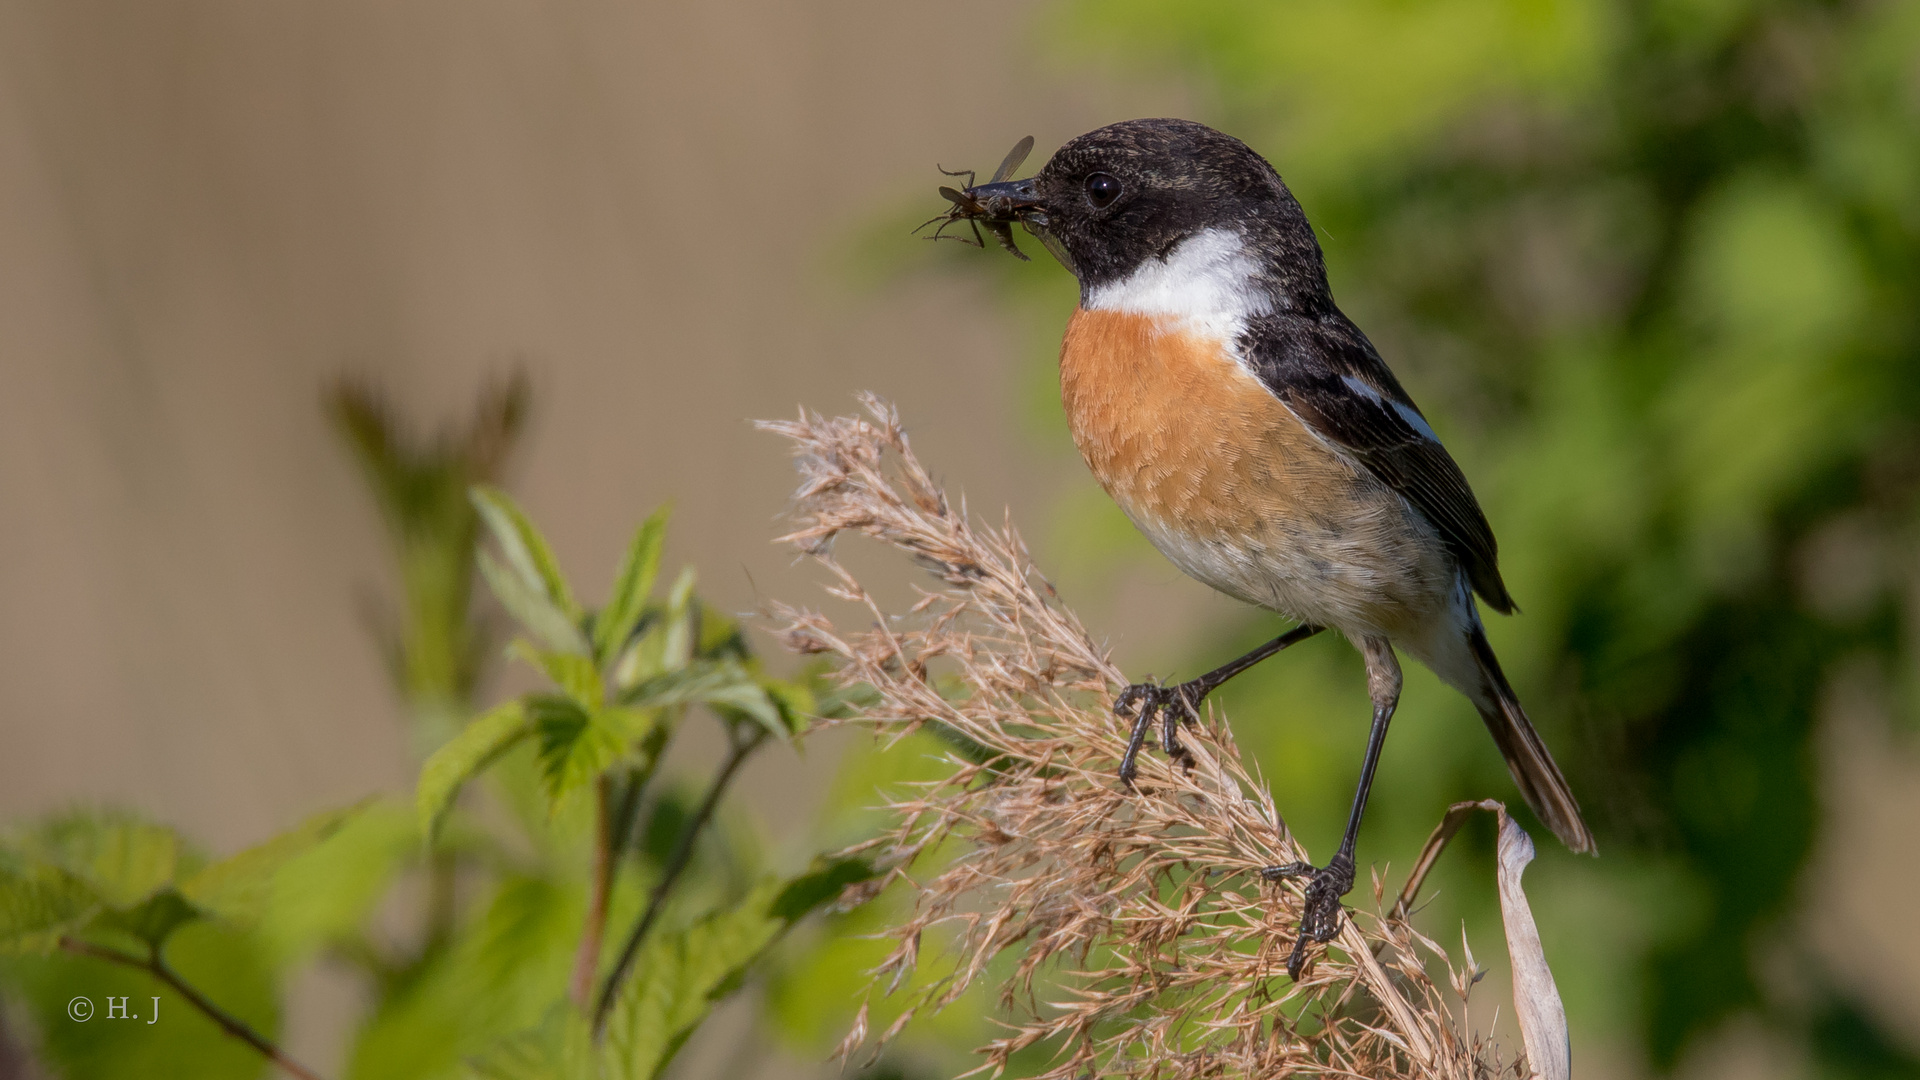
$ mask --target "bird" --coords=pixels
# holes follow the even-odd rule
[[[1519,701],[1488,641],[1477,602],[1506,615],[1517,609],[1499,570],[1495,534],[1461,470],[1372,343],[1333,301],[1320,244],[1302,207],[1271,163],[1238,139],[1192,120],[1154,117],[1111,124],[1065,142],[1033,177],[969,186],[947,216],[987,223],[1011,249],[1006,224],[1019,221],[1078,279],[1079,303],[1068,319],[1060,354],[1060,395],[1073,439],[1092,475],[1152,544],[1182,572],[1231,597],[1290,619],[1298,625],[1244,656],[1182,684],[1135,683],[1117,696],[1114,710],[1134,722],[1118,776],[1132,788],[1141,747],[1157,715],[1164,753],[1181,758],[1178,729],[1219,684],[1326,628],[1345,636],[1364,657],[1373,718],[1341,846],[1325,866],[1294,863],[1264,869],[1266,879],[1305,878],[1302,913],[1288,972],[1299,979],[1309,941],[1325,943],[1339,931],[1343,897],[1354,885],[1357,836],[1402,681],[1399,652],[1415,658],[1474,703],[1527,803],[1571,851],[1593,853],[1596,845],[1566,780]]]

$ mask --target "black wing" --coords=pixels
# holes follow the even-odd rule
[[[1465,569],[1476,592],[1495,610],[1509,614],[1515,608],[1497,567],[1497,542],[1464,476],[1366,337],[1345,317],[1336,312],[1318,318],[1282,313],[1252,320],[1242,344],[1264,384],[1322,439],[1340,449],[1413,504],[1435,527]]]

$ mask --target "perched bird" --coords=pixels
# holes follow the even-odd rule
[[[1421,661],[1475,703],[1527,802],[1571,850],[1591,853],[1595,845],[1567,783],[1523,710],[1485,637],[1474,595],[1501,614],[1516,609],[1498,570],[1494,535],[1464,476],[1369,340],[1335,305],[1312,226],[1276,170],[1244,143],[1199,123],[1145,118],[1097,129],[1063,145],[1034,178],[969,186],[947,216],[999,226],[1020,221],[1079,279],[1080,302],[1067,325],[1060,361],[1062,399],[1073,438],[1095,478],[1160,552],[1187,574],[1233,597],[1297,620],[1300,626],[1212,672],[1178,685],[1134,684],[1121,695],[1115,712],[1137,714],[1120,777],[1132,784],[1140,745],[1158,715],[1166,753],[1180,755],[1177,730],[1207,694],[1230,677],[1327,627],[1343,633],[1364,655],[1374,716],[1357,789],[1341,846],[1325,868],[1296,863],[1268,869],[1269,878],[1307,876],[1302,924],[1289,967],[1297,979],[1308,939],[1325,942],[1339,930],[1342,897],[1354,885],[1356,840],[1381,748],[1403,684],[1396,649]]]

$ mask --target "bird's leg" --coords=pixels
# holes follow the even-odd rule
[[[1135,715],[1127,748],[1120,765],[1119,776],[1130,788],[1133,784],[1137,770],[1137,756],[1157,714],[1163,719],[1163,749],[1176,759],[1186,756],[1177,739],[1177,727],[1182,720],[1198,722],[1197,707],[1208,694],[1229,679],[1261,661],[1320,632],[1322,627],[1304,625],[1295,628],[1223,666],[1187,682],[1166,686],[1150,682],[1129,685],[1116,699],[1113,709],[1116,716],[1125,716],[1138,704],[1139,712]]]
[[[1324,869],[1300,862],[1265,868],[1261,873],[1269,880],[1307,875],[1300,928],[1288,964],[1289,977],[1298,980],[1305,962],[1308,940],[1324,943],[1338,934],[1342,915],[1340,900],[1353,886],[1357,837],[1388,727],[1396,707],[1402,683],[1400,668],[1389,643],[1384,638],[1367,638],[1362,645],[1368,669],[1369,688],[1374,708],[1368,743],[1346,830],[1336,854]]]

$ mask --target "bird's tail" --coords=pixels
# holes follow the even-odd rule
[[[1529,805],[1567,846],[1576,853],[1596,853],[1595,842],[1580,813],[1579,807],[1561,772],[1518,701],[1479,625],[1473,626],[1469,634],[1469,646],[1479,669],[1483,693],[1474,696],[1484,721]]]

